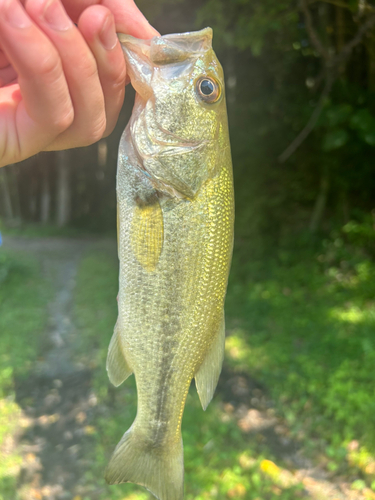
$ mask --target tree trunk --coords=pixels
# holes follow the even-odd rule
[[[49,222],[50,218],[51,196],[49,178],[49,174],[48,176],[49,170],[47,165],[42,165],[42,175],[41,198],[40,219],[43,225]]]
[[[57,157],[57,224],[59,228],[67,225],[70,219],[70,207],[71,203],[70,182],[70,170],[69,166],[70,156],[69,151],[59,151],[56,153]]]
[[[0,191],[2,203],[4,214],[6,221],[11,221],[14,217],[14,213],[11,198],[8,180],[7,177],[7,171],[5,167],[0,170]]]
[[[345,42],[345,15],[344,11],[342,7],[337,6],[335,7],[336,21],[336,27],[335,31],[336,35],[336,54],[339,54],[344,46]],[[345,73],[345,63],[342,63],[338,69],[341,76]]]
[[[336,27],[336,51],[337,53],[341,52],[342,49],[345,43],[345,20],[344,11],[342,7],[337,6],[335,7]]]
[[[316,200],[315,205],[311,217],[309,229],[312,234],[316,233],[320,226],[324,213],[326,205],[329,188],[329,177],[327,173],[323,173],[321,178],[319,191]]]
[[[35,221],[37,208],[37,180],[34,175],[33,177],[32,175],[30,182],[29,189],[30,189],[29,196],[29,210],[30,216],[32,221]]]
[[[341,194],[341,198],[342,212],[344,224],[346,224],[349,222],[350,218],[350,216],[349,203],[346,189],[344,189]]]
[[[107,163],[108,153],[108,149],[107,142],[104,138],[98,142],[98,164],[99,168],[103,169],[106,165]]]
[[[9,165],[7,168],[8,191],[10,196],[12,207],[13,216],[11,222],[13,226],[17,226],[21,223],[22,219],[22,214],[20,201],[19,186],[18,181],[19,183],[18,175],[19,171],[19,167],[16,163],[16,165]]]

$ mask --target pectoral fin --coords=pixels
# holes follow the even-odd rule
[[[135,207],[131,226],[131,244],[133,252],[138,261],[146,270],[150,272],[154,270],[159,260],[162,250],[164,237],[163,220],[163,213],[159,201],[157,200],[150,204],[140,205]]]
[[[117,387],[129,377],[132,373],[132,371],[127,363],[122,349],[121,344],[118,328],[118,323],[117,322],[114,331],[109,347],[108,351],[106,368],[108,373],[109,378],[112,384]]]
[[[205,411],[212,398],[216,388],[221,370],[224,356],[225,338],[225,326],[224,313],[217,333],[217,334],[203,362],[195,376],[195,381],[197,390],[202,406]]]

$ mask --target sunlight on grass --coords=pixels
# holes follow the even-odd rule
[[[21,415],[21,410],[17,404],[10,400],[0,400],[0,451],[1,455],[0,462],[0,500],[8,500],[15,494],[17,479],[22,461],[22,458],[16,450],[15,436],[18,431],[19,425],[19,419]]]
[[[80,339],[78,356],[94,369],[94,386],[100,407],[104,408],[102,416],[97,416],[93,424],[94,454],[96,458],[87,474],[87,480],[96,488],[104,488],[102,499],[125,500],[142,500],[152,498],[139,487],[131,484],[107,487],[102,478],[111,453],[123,434],[132,423],[136,412],[136,393],[134,377],[130,377],[121,387],[115,389],[109,383],[105,369],[105,359],[117,312],[116,296],[118,283],[117,262],[105,253],[90,253],[83,260],[78,273],[75,310]],[[285,500],[298,498],[300,489],[296,485],[281,488],[261,471],[260,464],[263,459],[273,460],[272,454],[252,439],[244,436],[234,419],[224,411],[220,397],[216,395],[206,411],[202,410],[195,386],[189,390],[182,426],[185,461],[185,500],[204,500],[214,498],[220,500],[245,498],[251,500],[276,497]],[[234,362],[249,363],[249,357],[255,358],[259,353],[259,346],[254,349],[255,354],[247,347],[246,332],[240,329],[227,339],[226,349]]]
[[[231,333],[231,336],[226,338],[225,345],[225,351],[228,356],[232,359],[238,361],[247,360],[250,355],[250,350],[244,338],[244,330],[236,330]]]
[[[375,451],[375,429],[373,424],[375,412],[375,346],[374,338],[375,314],[375,265],[373,261],[345,244],[336,245],[334,240],[325,242],[324,249],[317,257],[309,250],[294,253],[280,252],[280,259],[248,263],[247,280],[243,280],[244,270],[235,260],[231,280],[234,285],[228,291],[227,323],[235,322],[240,325],[227,340],[226,351],[230,365],[264,382],[269,389],[280,413],[285,417],[291,428],[292,436],[306,436],[305,449],[325,451],[330,450],[329,469],[341,472],[351,469],[353,474],[358,467],[348,457],[346,444],[355,439],[373,455]],[[371,467],[360,469],[366,476],[365,485],[373,486],[374,476]]]
[[[357,307],[354,306],[346,310],[339,309],[339,308],[331,310],[331,314],[332,318],[340,321],[357,324],[364,320],[366,315],[365,311],[361,310]]]
[[[14,377],[24,377],[37,357],[39,344],[46,319],[45,302],[47,291],[45,283],[42,279],[36,262],[24,257],[10,255],[1,250],[0,257],[0,398],[0,431],[0,500],[8,500],[16,497],[17,478],[22,460],[17,450],[17,436],[21,422],[21,409],[15,402]]]
[[[282,263],[274,261],[254,265],[254,274],[250,265],[245,280],[242,267],[238,278],[235,261],[227,301],[227,316],[226,363],[234,372],[247,374],[267,387],[278,411],[289,425],[291,437],[300,441],[306,453],[319,453],[327,456],[327,466],[331,472],[359,471],[366,476],[365,487],[370,488],[374,479],[371,460],[362,466],[354,453],[350,455],[346,445],[355,439],[371,454],[375,448],[375,430],[372,424],[375,411],[375,353],[373,342],[375,304],[369,300],[373,289],[372,279],[374,264],[359,265],[355,262],[342,278],[323,267],[311,252],[291,260],[284,254]],[[188,396],[182,427],[185,455],[185,495],[187,500],[224,499],[250,499],[278,498],[288,500],[300,498],[302,486],[265,446],[242,432],[233,416],[225,411],[220,396],[216,395],[206,411],[202,411],[196,391],[192,386]],[[94,370],[94,385],[100,404],[106,408],[106,415],[96,418],[94,435],[96,460],[89,475],[95,487],[103,487],[114,500],[151,498],[135,485],[107,487],[101,478],[111,453],[122,435],[132,423],[136,410],[136,390],[133,376],[117,389],[110,387],[105,370],[106,355],[117,313],[116,295],[118,283],[117,262],[106,254],[89,254],[83,261],[79,271],[76,300],[77,321],[80,327],[80,355]]]
[[[150,495],[146,493],[132,493],[132,494],[122,497],[122,499],[120,500],[148,500],[150,497]]]

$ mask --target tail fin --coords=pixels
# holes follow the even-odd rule
[[[182,439],[176,444],[170,448],[168,446],[162,447],[152,447],[144,441],[144,438],[132,426],[124,435],[115,450],[106,471],[105,478],[108,484],[117,484],[125,482],[132,482],[144,486],[160,500],[183,500],[183,495],[184,467],[183,464],[183,448]]]

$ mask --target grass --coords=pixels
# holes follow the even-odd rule
[[[228,311],[233,307],[243,310],[241,327],[234,330],[227,344],[229,361],[235,369],[248,371],[265,382],[274,397],[287,409],[283,411],[296,430],[307,431],[317,438],[323,438],[333,446],[346,445],[350,440],[357,439],[366,444],[371,452],[375,452],[375,428],[373,424],[375,412],[375,303],[375,264],[371,259],[355,254],[351,248],[342,249],[343,241],[337,238],[316,255],[311,255],[301,252],[299,256],[283,253],[276,259],[267,263],[266,269],[253,269],[253,279],[237,288],[235,293],[229,295]]]
[[[76,295],[76,316],[80,330],[81,342],[78,354],[81,360],[85,358],[85,353],[91,353],[85,360],[95,369],[94,386],[101,406],[107,408],[104,417],[98,417],[95,423],[95,462],[92,469],[87,474],[87,482],[93,481],[93,489],[104,488],[103,498],[140,500],[151,497],[138,487],[133,485],[107,487],[102,479],[105,467],[115,446],[134,419],[136,410],[136,391],[133,377],[117,390],[110,386],[105,369],[105,360],[108,346],[116,319],[117,309],[115,298],[117,294],[117,264],[105,254],[89,254],[83,261],[78,275]],[[183,424],[183,434],[185,458],[185,479],[186,489],[185,496],[187,500],[201,500],[209,498],[241,498],[246,494],[246,498],[255,499],[260,495],[262,499],[273,498],[274,481],[261,471],[260,465],[266,456],[257,443],[245,440],[234,420],[228,419],[220,400],[216,397],[207,410],[203,412],[195,390],[193,387],[188,397]],[[295,498],[301,487],[297,485],[286,491],[280,490],[280,499]]]
[[[350,244],[341,233],[333,236],[315,251],[310,246],[279,251],[277,255],[252,262],[238,251],[234,261],[226,308],[229,334],[226,345],[226,364],[235,372],[246,374],[267,387],[279,415],[284,418],[290,430],[290,437],[299,442],[306,455],[320,461],[331,475],[344,475],[357,489],[375,487],[375,392],[375,334],[375,264],[366,252]],[[301,485],[295,483],[286,485],[277,479],[283,472],[283,465],[263,444],[242,434],[233,418],[229,417],[219,397],[214,398],[206,413],[202,411],[194,387],[188,397],[183,423],[183,434],[185,454],[185,494],[187,500],[242,498],[267,500],[272,498],[295,499],[301,495]],[[135,381],[129,380],[120,388],[110,388],[104,368],[107,349],[116,318],[117,264],[104,254],[91,254],[83,261],[78,278],[76,314],[81,326],[82,338],[82,354],[94,348],[95,384],[102,404],[108,408],[108,414],[96,421],[96,462],[91,477],[101,477],[112,450],[134,419],[136,406]],[[108,488],[99,480],[104,489],[103,498],[140,500],[149,497],[136,486],[128,485]]]
[[[316,454],[325,452],[329,471],[349,475],[360,473],[365,484],[374,487],[375,467],[375,335],[375,263],[366,251],[355,245],[345,235],[347,227],[339,233],[334,234],[315,252],[305,248],[279,251],[277,256],[262,262],[246,263],[244,267],[237,261],[234,266],[227,310],[233,319],[240,318],[239,325],[233,329],[227,341],[227,361],[235,370],[244,371],[266,384],[280,412],[287,420],[293,437],[302,441],[304,449]],[[359,456],[366,457],[361,463]]]
[[[42,279],[36,262],[24,257],[14,256],[0,249],[0,455],[0,500],[8,500],[16,497],[16,485],[19,468],[22,460],[13,444],[13,439],[19,427],[20,408],[15,401],[14,378],[26,376],[37,357],[40,338],[43,331],[46,317],[45,302],[45,285]]]
[[[375,496],[375,391],[375,273],[373,232],[349,225],[313,247],[296,241],[293,247],[287,246],[261,258],[250,258],[246,247],[236,249],[226,304],[227,323],[226,369],[256,381],[265,387],[278,417],[288,429],[289,438],[299,444],[304,454],[333,478],[341,477],[368,498]],[[289,464],[276,457],[259,436],[243,433],[218,392],[204,413],[193,386],[189,393],[182,426],[185,456],[185,500],[202,500],[206,499],[293,500],[304,497],[302,486],[295,478]],[[93,370],[93,388],[98,399],[96,417],[89,430],[93,438],[88,469],[83,482],[103,500],[147,500],[152,497],[143,489],[134,485],[107,486],[102,476],[115,445],[134,420],[136,409],[136,393],[133,376],[117,389],[110,385],[105,369],[105,360],[117,313],[118,263],[109,253],[91,252],[80,263],[75,294],[75,323],[79,331],[75,357]],[[15,422],[21,412],[14,400],[14,377],[26,376],[36,359],[46,313],[44,301],[46,295],[37,265],[32,261],[0,253],[0,448],[17,431]],[[16,497],[16,480],[20,457],[14,452],[0,462],[0,500]]]

